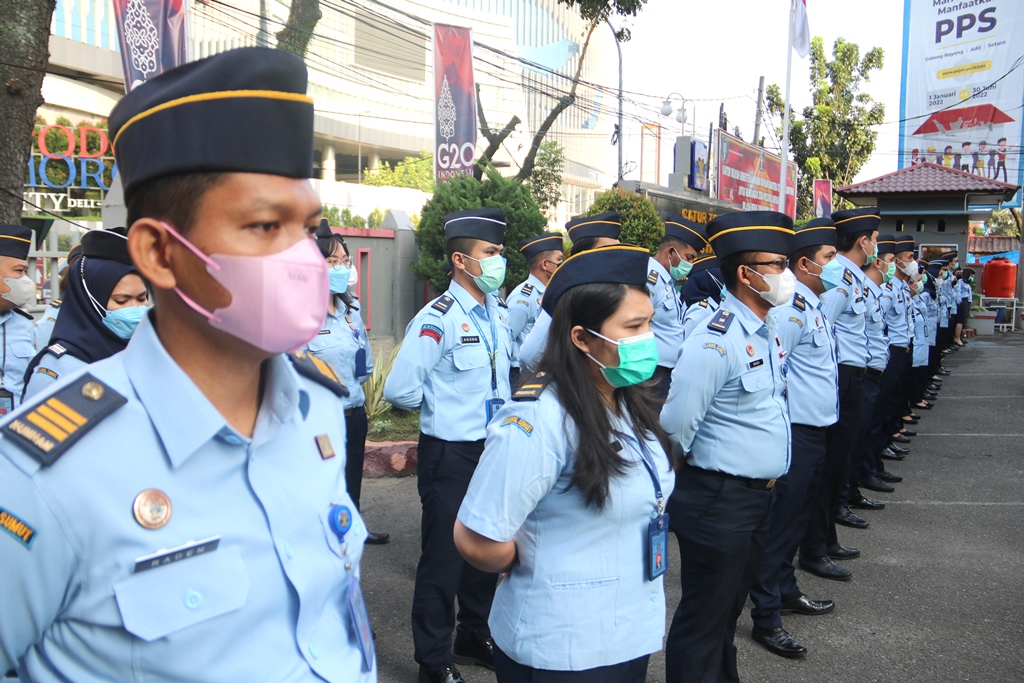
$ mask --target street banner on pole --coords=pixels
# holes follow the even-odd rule
[[[824,179],[816,179],[813,181],[814,215],[817,218],[831,218],[832,210],[832,184],[831,180]]]
[[[905,0],[900,125],[899,168],[926,161],[994,180],[1020,185],[1024,180],[1020,156],[1024,118],[1021,107],[1024,96],[1024,3],[1019,0],[991,0],[985,3],[948,0]],[[1021,207],[1020,191],[1012,201],[1001,206]]]
[[[762,148],[746,143],[739,138],[718,130],[718,143],[716,183],[718,198],[743,210],[778,210],[782,159],[777,155],[769,153]],[[796,169],[794,165],[788,165],[787,172],[786,214],[795,218],[796,206]]]
[[[446,180],[456,176],[472,174],[477,136],[477,111],[472,52],[472,29],[435,23],[433,38],[435,97],[435,179]]]
[[[694,139],[691,143],[691,165],[689,171],[689,187],[695,190],[706,192],[708,185],[708,150],[707,145],[702,142]]]
[[[113,0],[113,5],[123,66],[126,93],[151,78],[186,62],[186,16],[183,0]]]

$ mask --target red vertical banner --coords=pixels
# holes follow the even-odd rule
[[[126,93],[152,77],[186,62],[186,24],[184,0],[113,0],[113,4],[118,32],[119,43],[125,77]]]
[[[472,29],[435,23],[433,39],[435,94],[435,179],[442,180],[472,173],[477,135],[477,113],[472,51]]]
[[[831,180],[823,179],[815,179],[813,182],[814,214],[816,218],[831,218],[832,210],[832,184]]]

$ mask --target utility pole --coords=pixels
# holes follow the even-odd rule
[[[617,134],[616,138],[617,144],[618,159],[617,182],[620,187],[623,177],[623,138],[624,134],[623,127],[623,65],[621,49],[621,45],[618,37],[618,33],[609,21],[608,24],[613,33],[613,37],[618,51],[619,66],[618,99],[618,111]]]
[[[760,76],[757,101],[757,108],[755,116],[753,139],[753,144],[760,146],[760,130],[762,119],[762,114],[764,90],[764,76]]]

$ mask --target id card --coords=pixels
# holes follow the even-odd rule
[[[367,365],[366,360],[367,356],[365,348],[358,348],[355,354],[354,364],[355,366],[354,377],[359,378],[365,376],[367,373]]]
[[[486,407],[486,422],[489,424],[500,408],[504,405],[505,401],[499,398],[492,398],[487,401],[485,405]]]
[[[658,516],[649,522],[647,534],[647,554],[648,580],[652,581],[666,573],[668,566],[668,543],[669,515],[665,513]]]
[[[14,411],[13,397],[14,399],[13,393],[5,389],[0,388],[0,415],[6,415]]]
[[[366,673],[372,671],[375,654],[375,648],[367,610],[359,582],[353,575],[350,581],[347,591],[347,600],[350,613],[353,619],[353,624],[362,656],[362,671]]]

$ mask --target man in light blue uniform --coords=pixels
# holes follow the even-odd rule
[[[684,282],[680,293],[685,309],[683,317],[684,338],[703,322],[712,317],[719,307],[726,291],[723,282],[717,259],[714,255],[701,255],[695,260],[690,273]]]
[[[36,289],[34,283],[27,273],[27,259],[33,235],[31,229],[18,225],[0,225],[0,329],[2,333],[2,357],[0,361],[0,415],[7,414],[20,405],[25,381],[25,373],[36,352],[33,316],[25,311],[23,307],[36,302]]]
[[[816,499],[826,452],[826,428],[838,420],[838,368],[831,322],[825,316],[819,295],[839,285],[845,267],[835,262],[836,231],[830,218],[815,218],[796,232],[789,260],[796,279],[796,292],[789,304],[773,309],[786,357],[788,400],[791,421],[792,457],[788,472],[777,480],[767,541],[750,594],[754,606],[750,614],[754,623],[752,637],[770,652],[783,657],[802,657],[808,651],[783,628],[781,614],[793,612],[811,616],[829,613],[836,606],[832,600],[813,600],[804,595],[797,584],[793,560],[806,529],[812,503]]]
[[[561,233],[545,233],[538,236],[525,239],[519,242],[518,249],[527,260],[530,274],[527,279],[508,295],[508,318],[514,341],[514,346],[510,384],[513,388],[517,383],[520,371],[519,348],[533,328],[541,309],[541,300],[550,277],[562,262],[563,238]]]
[[[264,48],[242,48],[197,61],[154,77],[125,95],[109,116],[131,225],[128,247],[140,273],[153,285],[157,305],[141,323],[128,350],[70,375],[0,424],[0,573],[6,582],[0,618],[0,672],[15,666],[22,683],[69,681],[325,681],[371,683],[377,679],[372,636],[358,580],[365,528],[344,487],[344,386],[305,354],[283,355],[281,347],[298,348],[316,333],[326,309],[328,275],[311,239],[322,205],[312,186],[313,101],[306,97],[306,66],[293,54]],[[267,314],[231,315],[252,291],[264,292]]]
[[[681,305],[674,285],[689,275],[695,258],[708,245],[702,225],[680,218],[665,221],[665,232],[654,257],[650,259],[647,287],[650,292],[655,311],[652,326],[659,352],[659,362],[654,377],[656,383],[654,390],[658,397],[664,399],[668,394],[671,381],[671,372],[675,365],[684,336]]]
[[[421,548],[413,600],[412,623],[416,660],[420,665],[418,683],[458,683],[463,680],[454,663],[476,663],[492,668],[492,647],[487,622],[497,576],[479,571],[464,561],[454,546],[453,531],[457,513],[484,447],[487,425],[499,406],[510,399],[509,375],[514,341],[507,320],[507,307],[494,293],[504,281],[504,212],[497,209],[476,209],[449,214],[444,218],[448,261],[453,265],[451,286],[443,295],[426,305],[409,323],[403,343],[384,388],[384,398],[400,409],[421,409],[418,455],[418,488],[422,503]],[[459,602],[457,638],[453,648],[451,634],[456,625],[455,597]]]
[[[771,308],[792,299],[796,283],[786,264],[793,240],[792,220],[784,214],[772,212],[739,212],[717,217],[705,226],[729,293],[714,319],[685,339],[661,419],[677,457],[685,461],[667,509],[680,546],[682,598],[674,616],[666,645],[666,678],[669,683],[738,680],[734,639],[736,624],[753,581],[767,537],[774,482],[789,470],[790,430],[783,367],[786,355]]]

